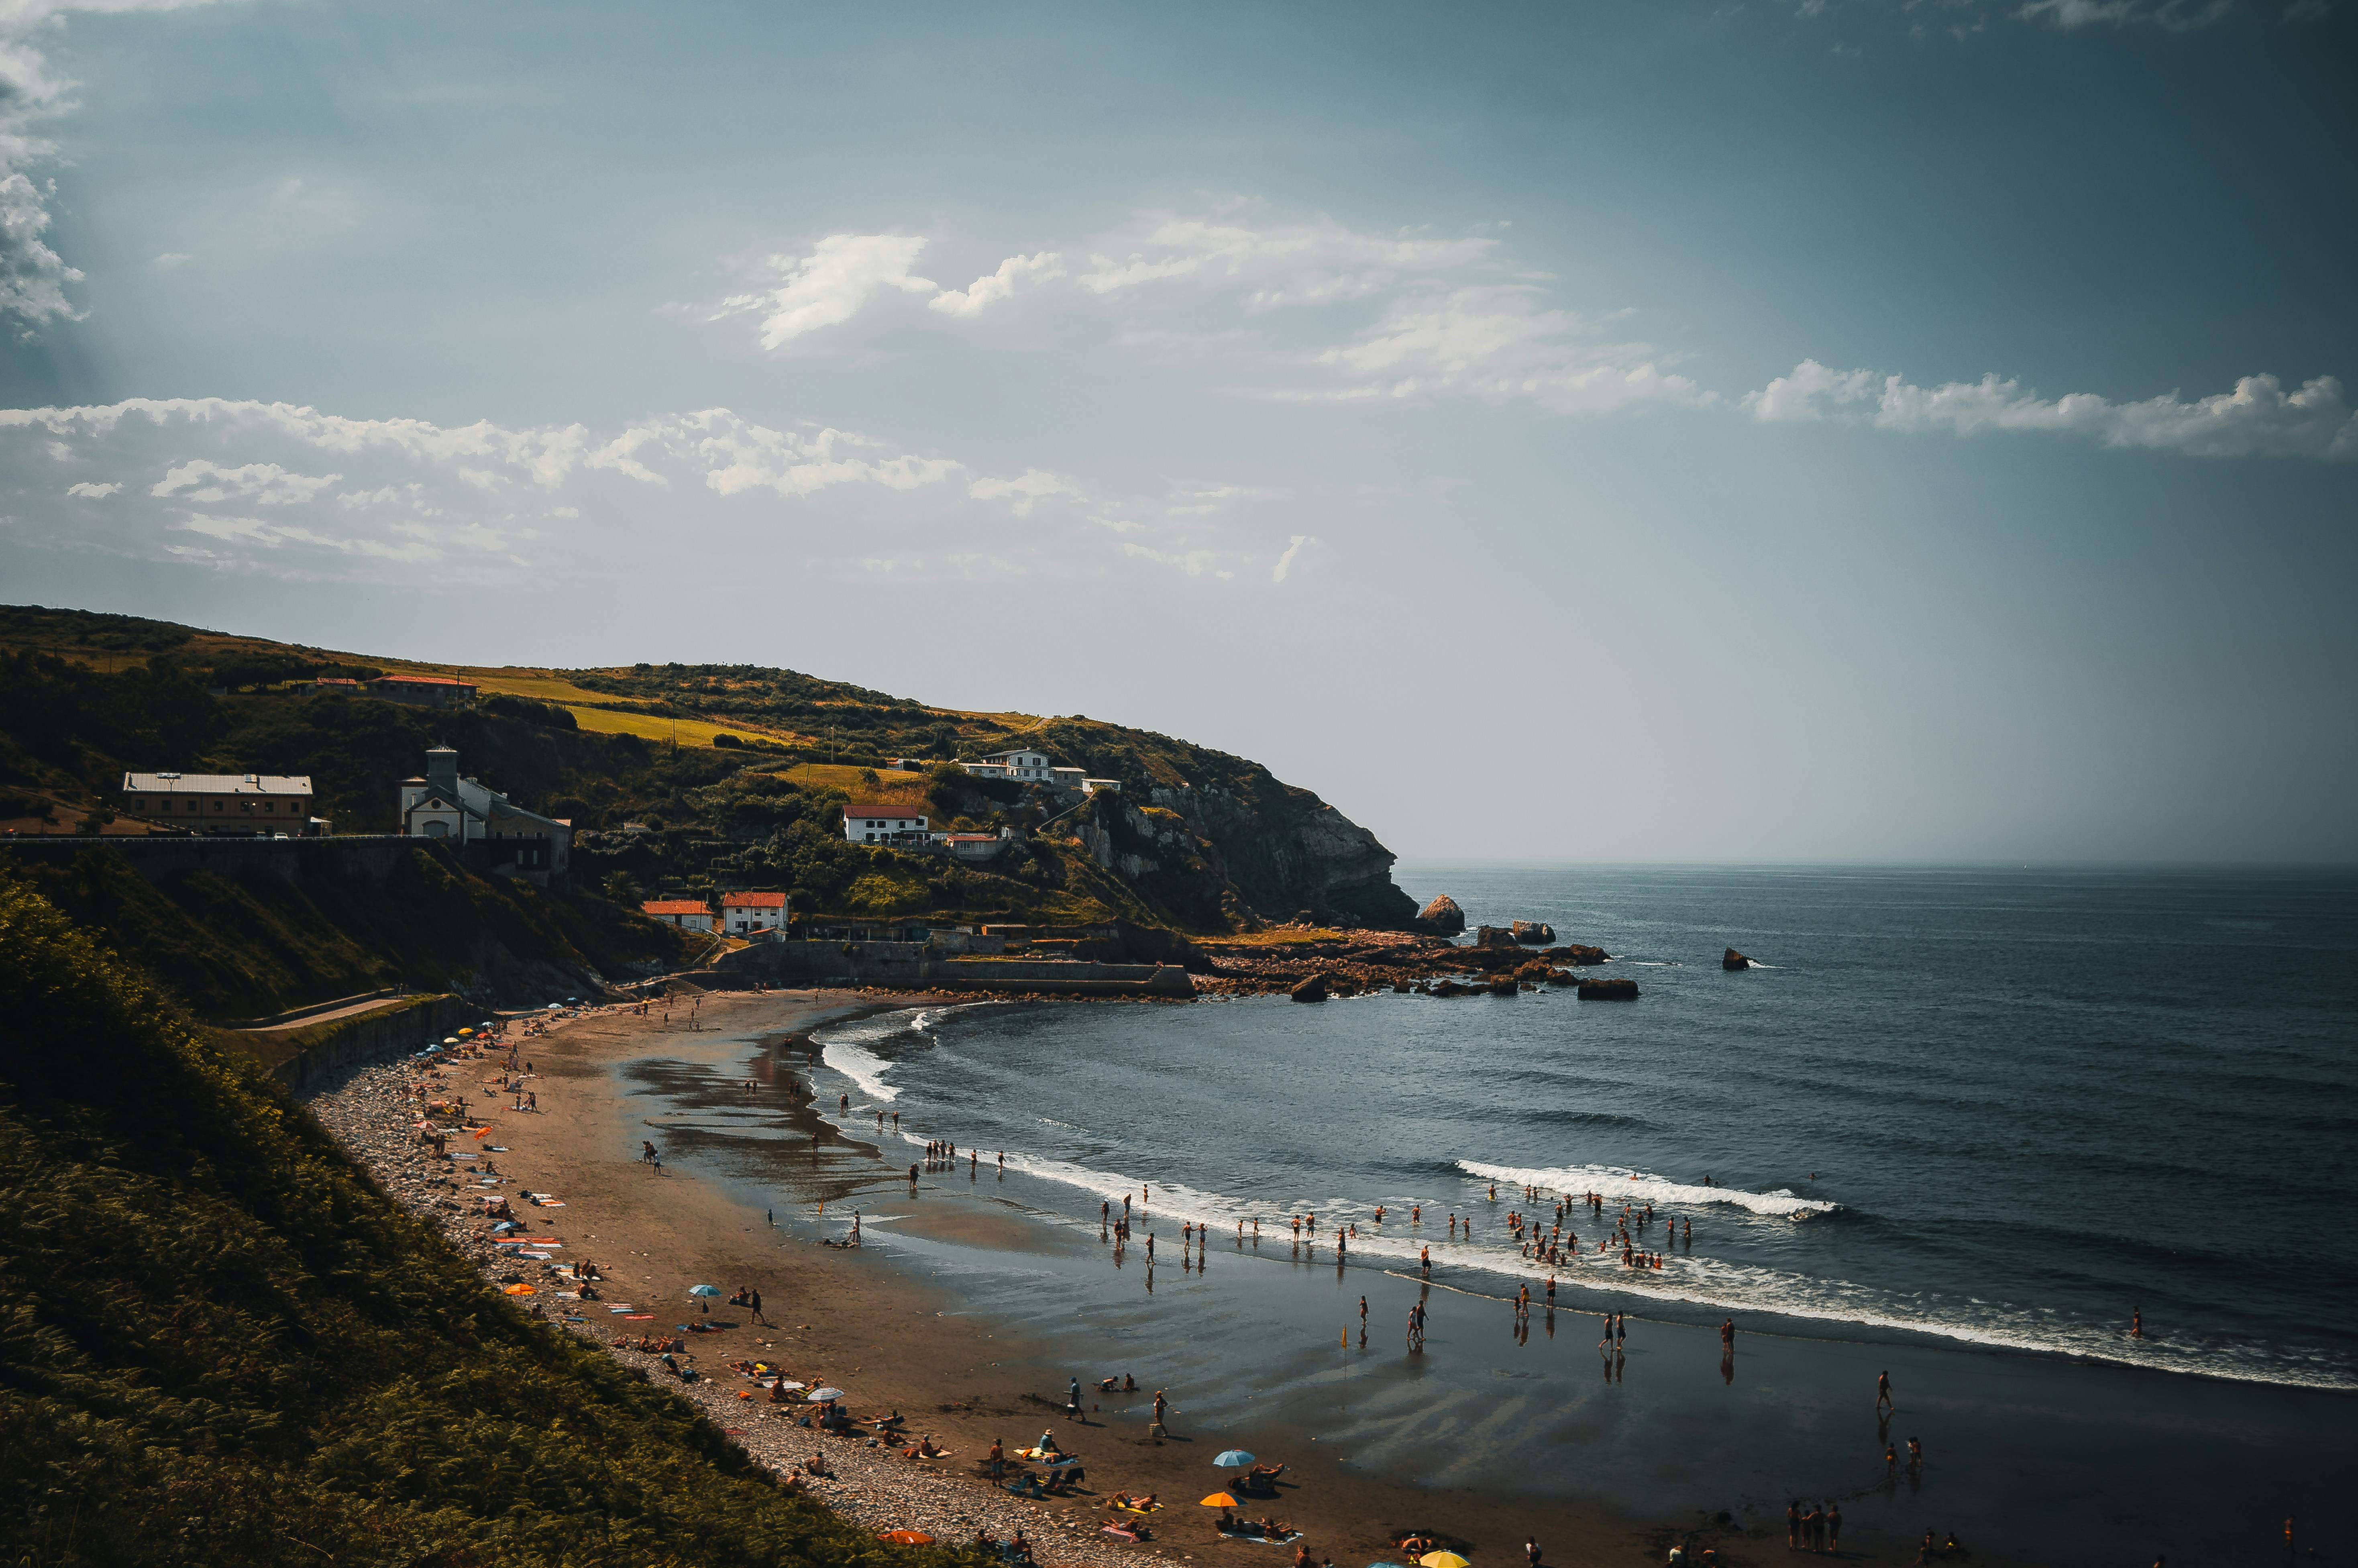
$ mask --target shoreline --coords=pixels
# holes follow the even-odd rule
[[[1076,1509],[1087,1529],[1040,1548],[1046,1561],[1095,1563],[1145,1551],[1191,1555],[1217,1544],[1196,1497],[1224,1478],[1206,1463],[1217,1432],[1249,1432],[1249,1445],[1292,1465],[1279,1499],[1256,1505],[1307,1528],[1313,1554],[1392,1556],[1383,1526],[1420,1527],[1462,1539],[1497,1556],[1535,1532],[1552,1564],[1660,1561],[1672,1540],[1692,1534],[1733,1564],[1776,1552],[1783,1480],[1755,1472],[1778,1436],[1723,1411],[1710,1328],[1639,1314],[1639,1396],[1617,1395],[1606,1426],[1501,1392],[1531,1437],[1501,1452],[1530,1456],[1462,1485],[1416,1456],[1433,1444],[1478,1443],[1449,1400],[1484,1372],[1488,1342],[1435,1342],[1451,1371],[1367,1360],[1360,1396],[1381,1414],[1331,1454],[1311,1407],[1325,1398],[1288,1320],[1343,1289],[1383,1299],[1379,1323],[1422,1283],[1412,1275],[1355,1265],[1347,1280],[1277,1257],[1215,1258],[1219,1287],[1182,1276],[1146,1299],[1087,1294],[1107,1269],[1094,1234],[1046,1219],[1017,1197],[933,1173],[911,1188],[882,1145],[833,1124],[788,1089],[811,1076],[799,1056],[817,1026],[921,1005],[970,1006],[978,998],[870,991],[707,993],[718,1028],[663,1030],[656,1022],[595,1012],[521,1044],[538,1070],[543,1115],[508,1118],[490,1137],[513,1184],[557,1189],[568,1207],[517,1215],[605,1267],[614,1298],[663,1306],[651,1328],[684,1320],[687,1284],[757,1285],[778,1332],[744,1328],[687,1341],[708,1368],[753,1349],[849,1389],[856,1413],[894,1406],[957,1453],[946,1476],[885,1450],[827,1441],[845,1481],[818,1494],[858,1517],[935,1530],[1015,1510],[1031,1532]],[[1156,1448],[1123,1433],[1153,1385],[1076,1433],[1060,1418],[1065,1367],[1090,1379],[1141,1348],[1193,1355],[1170,1374],[1195,1378],[1224,1339],[1256,1352],[1234,1368],[1240,1396],[1174,1385],[1174,1442]],[[1985,1380],[1989,1406],[2041,1400],[2070,1359],[1968,1347],[1877,1346],[1906,1388],[1973,1401]],[[1016,1502],[968,1478],[967,1466],[999,1435],[1013,1449],[1036,1436],[1035,1419],[1085,1454],[1091,1497],[1051,1504]],[[1747,1329],[1746,1379],[1790,1379],[1809,1399],[1862,1358],[1864,1344]],[[1844,1464],[1816,1492],[1858,1504],[1843,1555],[1866,1563],[1912,1561],[1913,1541],[1875,1522],[1876,1484]],[[1725,1529],[1671,1502],[1657,1451],[1672,1427],[1671,1458],[1708,1470],[1738,1516]],[[1117,1488],[1163,1494],[1157,1541],[1137,1546],[1095,1533],[1096,1503]],[[870,1247],[850,1252],[815,1244],[817,1204],[867,1207]],[[739,1438],[765,1458],[802,1456],[810,1434],[773,1423],[763,1404]],[[741,1383],[725,1374],[685,1390],[725,1417]],[[1286,1405],[1242,1427],[1228,1404],[1258,1387]],[[1503,1317],[1504,1297],[1435,1280],[1479,1318]],[[670,1173],[659,1180],[627,1156],[658,1127]],[[758,1092],[744,1105],[710,1098],[711,1083],[753,1073]],[[757,1131],[768,1137],[759,1169],[729,1169]],[[767,1227],[754,1187],[785,1195],[779,1227]],[[2159,1409],[2180,1402],[2165,1384],[2134,1383]],[[1569,1313],[1561,1354],[1595,1314]],[[817,1133],[808,1165],[778,1157]],[[1632,1514],[1617,1503],[1651,1498],[1659,1506]],[[2123,1389],[2078,1379],[2118,1403]],[[1453,1335],[1466,1315],[1439,1308]],[[1042,1281],[1009,1291],[1009,1273]],[[1977,1546],[1977,1563],[2009,1561]]]

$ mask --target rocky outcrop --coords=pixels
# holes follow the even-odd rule
[[[1751,960],[1731,946],[1725,949],[1723,963],[1723,970],[1733,971],[1747,969],[1751,967]]]
[[[1640,992],[1634,979],[1623,978],[1584,978],[1579,984],[1577,994],[1582,1000],[1637,1000]]]
[[[1466,929],[1467,923],[1462,909],[1451,896],[1444,894],[1433,899],[1418,914],[1416,924],[1419,928],[1436,935],[1453,937],[1461,934]]]
[[[1609,961],[1610,956],[1605,949],[1592,946],[1574,944],[1547,948],[1541,956],[1574,966],[1593,966]]]
[[[1511,933],[1515,941],[1524,944],[1543,946],[1554,944],[1555,935],[1552,926],[1542,922],[1528,922],[1519,919],[1512,923]]]
[[[1513,950],[1517,946],[1517,940],[1512,929],[1483,925],[1477,929],[1474,944],[1476,948]]]
[[[1311,976],[1293,988],[1290,993],[1292,1000],[1297,1002],[1322,1002],[1328,998],[1329,977],[1324,971]]]

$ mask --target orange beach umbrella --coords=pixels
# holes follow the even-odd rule
[[[1226,1492],[1217,1492],[1202,1500],[1201,1506],[1228,1508],[1238,1506],[1237,1500]]]
[[[882,1541],[912,1545],[935,1543],[935,1538],[920,1530],[910,1529],[901,1529],[880,1533],[879,1539]]]

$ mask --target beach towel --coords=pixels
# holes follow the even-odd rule
[[[654,1321],[654,1314],[630,1314],[623,1316],[622,1321]]]

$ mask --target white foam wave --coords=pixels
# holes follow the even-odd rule
[[[871,1047],[908,1033],[925,1036],[933,1024],[961,1008],[979,1004],[954,1005],[901,1010],[828,1026],[814,1033],[811,1038],[820,1045],[822,1064],[851,1079],[871,1101],[889,1103],[902,1091],[883,1079],[898,1064],[878,1055]]]
[[[1519,1168],[1460,1159],[1458,1167],[1477,1177],[1555,1193],[1600,1193],[1607,1198],[1608,1213],[1617,1202],[1699,1205],[1712,1204],[1731,1205],[1759,1214],[1800,1218],[1837,1211],[1842,1206],[1830,1201],[1804,1198],[1782,1189],[1772,1193],[1755,1193],[1737,1188],[1688,1184],[1620,1166],[1586,1165],[1552,1168]]]

